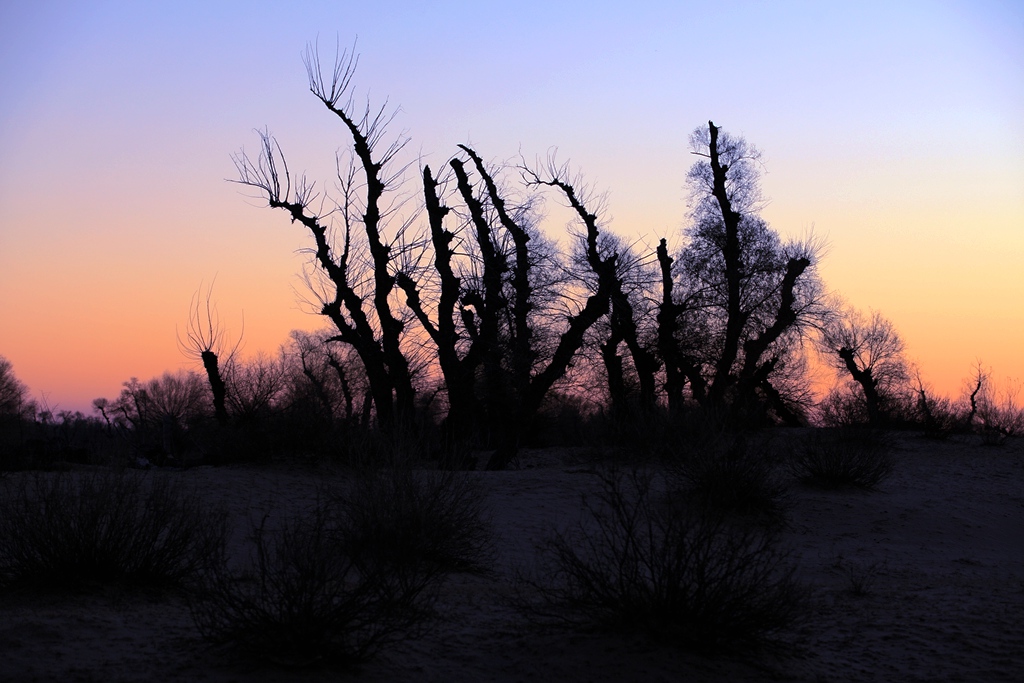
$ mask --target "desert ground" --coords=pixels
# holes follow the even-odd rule
[[[767,652],[713,657],[678,651],[642,637],[529,623],[507,601],[515,567],[530,566],[539,540],[579,519],[582,496],[597,490],[596,464],[588,453],[555,449],[524,452],[511,471],[473,473],[487,493],[499,550],[493,575],[454,574],[445,581],[440,602],[441,615],[423,636],[401,642],[353,672],[272,667],[205,643],[198,635],[185,600],[174,594],[107,589],[69,594],[12,593],[0,597],[0,681],[204,681],[222,683],[237,681],[499,681],[808,681],[1020,681],[1024,675],[1024,440],[1012,439],[1000,447],[985,447],[977,436],[935,441],[913,434],[896,435],[895,472],[876,490],[818,491],[793,483],[783,544],[791,550],[810,596],[806,617]],[[326,468],[246,465],[196,468],[153,475],[179,477],[230,508],[237,527],[234,543],[241,544],[252,516],[287,511],[308,501],[325,481],[346,475]]]

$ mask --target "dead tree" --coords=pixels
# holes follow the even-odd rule
[[[389,299],[396,285],[392,244],[385,239],[385,195],[396,188],[401,173],[390,168],[405,143],[401,138],[381,150],[388,123],[393,119],[384,107],[356,112],[350,86],[359,58],[348,50],[337,56],[332,72],[325,74],[316,47],[309,46],[304,58],[311,93],[340,120],[351,139],[353,159],[346,173],[338,173],[343,195],[337,209],[341,216],[341,247],[336,247],[331,240],[333,211],[318,210],[314,205],[320,198],[311,182],[300,176],[294,185],[278,143],[266,132],[261,133],[261,154],[255,161],[243,152],[235,157],[240,183],[260,189],[270,207],[284,209],[292,219],[308,229],[315,243],[314,260],[332,290],[321,299],[321,313],[333,322],[339,333],[330,339],[353,347],[364,366],[379,427],[387,433],[413,419],[415,394],[409,364],[400,344],[405,323],[393,313]],[[370,263],[363,267],[352,254],[356,224],[370,255]],[[368,287],[361,285],[364,279],[371,281]]]
[[[661,239],[656,252],[661,276],[662,296],[658,309],[657,318],[658,351],[665,368],[665,390],[669,411],[676,414],[684,408],[684,390],[689,381],[694,399],[699,403],[703,403],[707,393],[707,387],[697,361],[683,349],[679,337],[684,334],[681,328],[680,320],[687,309],[687,305],[676,301],[674,294],[673,258],[669,256],[666,239]]]
[[[225,366],[230,364],[239,349],[244,333],[244,320],[243,330],[238,339],[225,356],[225,332],[221,325],[216,309],[211,303],[213,283],[203,296],[202,286],[194,293],[190,304],[185,337],[177,336],[179,349],[187,357],[202,363],[211,389],[216,420],[222,426],[227,424],[229,420],[227,408],[227,386],[221,374],[221,360]]]
[[[487,469],[504,469],[515,456],[522,433],[535,417],[552,386],[565,375],[590,328],[608,312],[612,293],[609,278],[600,279],[596,288],[568,319],[549,358],[537,365],[539,354],[533,345],[534,333],[529,317],[535,306],[531,276],[533,258],[529,245],[531,239],[528,232],[510,212],[493,176],[477,153],[468,147],[460,146],[470,157],[483,180],[489,202],[497,217],[497,223],[512,239],[514,259],[509,259],[495,247],[495,236],[481,210],[482,204],[473,197],[465,170],[456,159],[451,164],[460,180],[460,191],[469,206],[483,261],[483,294],[476,301],[481,320],[476,332],[484,342],[481,354],[492,429],[497,433],[497,449],[487,463]],[[615,269],[615,256],[603,259],[597,250],[598,230],[595,221],[587,226],[586,247],[588,254],[603,266]],[[490,332],[503,318],[510,321],[505,330],[505,341]],[[537,175],[522,169],[528,184],[544,184]],[[511,286],[511,296],[505,296],[500,286],[504,278]],[[502,362],[505,357],[512,359],[507,364]]]
[[[434,255],[434,267],[439,279],[440,287],[436,308],[436,321],[432,320],[423,303],[419,286],[408,273],[399,273],[397,282],[406,295],[406,303],[425,330],[436,348],[438,361],[445,383],[448,399],[448,413],[443,426],[444,447],[451,456],[473,437],[475,418],[478,414],[475,386],[475,372],[480,363],[482,342],[474,324],[467,323],[468,329],[474,331],[468,352],[460,356],[459,347],[463,340],[458,329],[458,320],[464,314],[457,311],[464,294],[461,280],[453,266],[455,234],[445,228],[444,219],[451,212],[438,195],[438,185],[429,166],[425,166],[422,173],[424,198]]]

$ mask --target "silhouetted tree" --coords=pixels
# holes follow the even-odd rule
[[[967,397],[969,408],[964,417],[964,427],[968,429],[972,428],[975,418],[978,413],[979,405],[979,398],[988,381],[988,373],[986,373],[981,362],[978,362],[975,368],[975,373],[970,382]]]
[[[185,339],[178,335],[179,348],[185,356],[202,363],[211,389],[215,416],[218,423],[223,426],[228,423],[227,400],[227,386],[221,374],[221,361],[228,365],[232,362],[241,342],[244,332],[240,334],[233,347],[225,354],[225,331],[221,326],[218,313],[211,303],[213,283],[203,296],[202,286],[194,293],[190,304]]]
[[[20,454],[27,435],[27,431],[36,415],[36,404],[30,400],[28,387],[16,377],[11,362],[0,355],[0,471],[15,467],[20,467]]]
[[[360,417],[356,400],[362,395],[360,406],[368,395],[365,379],[359,368],[359,360],[350,346],[328,344],[325,340],[335,335],[328,330],[313,333],[297,330],[291,332],[286,355],[297,367],[290,373],[291,383],[287,404],[308,403],[304,397],[311,395],[317,406],[316,410],[328,423],[338,419],[347,424],[358,424]]]
[[[20,418],[33,411],[31,404],[28,387],[15,376],[12,364],[4,357],[0,355],[0,416]]]
[[[339,333],[331,339],[352,346],[360,357],[367,376],[379,426],[386,432],[413,419],[415,394],[409,363],[400,345],[405,323],[392,312],[390,298],[395,286],[396,254],[393,249],[400,235],[385,236],[392,206],[386,196],[398,187],[401,171],[391,168],[406,140],[399,139],[384,147],[382,143],[392,117],[385,108],[356,110],[350,86],[359,58],[347,50],[336,56],[332,71],[325,72],[316,46],[308,46],[304,58],[311,93],[341,121],[353,144],[346,170],[339,160],[339,179],[342,195],[336,209],[324,211],[325,201],[303,175],[294,184],[279,145],[269,133],[261,131],[261,152],[255,161],[242,152],[234,157],[240,183],[259,189],[271,208],[283,208],[294,220],[308,229],[315,243],[314,260],[330,289],[321,299],[321,313],[333,322]],[[356,223],[371,260],[365,265],[357,260],[354,230]],[[341,245],[334,244],[333,216],[340,213]],[[401,233],[406,226],[399,220],[396,232]]]
[[[583,345],[596,338],[614,412],[634,401],[648,412],[657,406],[662,365],[670,408],[681,408],[686,385],[693,400],[708,409],[744,419],[771,411],[778,420],[797,422],[792,379],[800,375],[802,330],[820,311],[814,244],[784,244],[759,216],[757,151],[743,140],[723,133],[711,123],[693,135],[694,153],[703,158],[689,172],[693,198],[688,245],[673,259],[663,241],[656,253],[663,291],[656,306],[657,271],[644,265],[655,261],[605,232],[582,181],[551,161],[542,171],[519,168],[526,186],[523,199],[467,145],[439,171],[425,164],[420,171],[426,230],[417,233],[412,213],[402,213],[402,170],[395,161],[406,140],[384,141],[391,118],[385,108],[356,110],[351,89],[358,58],[347,50],[337,55],[332,69],[324,69],[315,46],[308,46],[304,59],[311,93],[341,121],[351,143],[347,165],[339,162],[339,196],[336,201],[318,192],[304,176],[292,178],[277,140],[263,131],[259,156],[235,155],[240,183],[257,188],[270,207],[283,209],[308,230],[314,241],[311,283],[322,312],[338,331],[327,340],[353,349],[362,364],[379,427],[386,432],[410,423],[416,411],[416,387],[434,381],[447,408],[441,431],[448,450],[479,440],[497,448],[487,467],[505,467],[554,384],[563,381]],[[550,187],[564,199],[581,227],[575,260],[553,253],[535,226],[533,203]],[[305,351],[301,357],[303,371],[325,406],[332,401]],[[353,415],[353,399],[342,364],[337,364],[347,416]],[[408,320],[415,319],[424,332],[408,329]],[[399,306],[396,290],[403,292],[405,307]]]
[[[608,378],[609,392],[613,410],[625,402],[626,394],[622,360],[618,353],[619,344],[624,343],[630,354],[639,386],[640,405],[645,411],[654,408],[656,391],[655,374],[661,366],[657,357],[641,340],[637,313],[627,280],[639,270],[639,258],[616,238],[599,230],[599,217],[586,207],[586,191],[580,178],[572,178],[567,165],[558,166],[550,159],[544,177],[532,172],[528,175],[532,182],[558,188],[563,194],[585,229],[584,248],[582,256],[597,282],[596,292],[607,292],[610,307],[609,333],[600,350]]]
[[[231,416],[240,423],[255,423],[265,418],[276,406],[285,389],[287,368],[283,354],[276,357],[261,352],[246,361],[233,360],[226,373],[230,389],[227,398]]]
[[[684,315],[690,308],[688,301],[678,301],[675,292],[674,260],[669,254],[666,239],[661,239],[656,251],[661,279],[661,298],[657,315],[657,347],[665,369],[665,390],[669,411],[674,414],[683,409],[684,391],[688,381],[693,383],[691,391],[694,397],[705,397],[707,392],[706,384],[700,370],[699,363],[693,351],[693,329],[688,329],[683,335],[681,323]]]
[[[995,445],[1003,443],[1007,437],[1024,432],[1024,407],[1019,400],[1024,385],[1019,381],[1007,380],[1001,392],[997,393],[991,380],[991,370],[985,370],[980,361],[976,367],[975,376],[973,380],[974,387],[969,396],[970,410],[967,425],[972,425],[980,431],[986,444]]]
[[[908,379],[908,371],[903,355],[904,347],[903,342],[891,322],[876,311],[867,317],[855,309],[847,308],[840,311],[824,326],[819,344],[824,357],[838,372],[848,375],[862,391],[868,422],[875,426],[885,423],[889,416],[889,409],[903,390]]]
[[[759,152],[742,138],[730,136],[710,122],[707,128],[698,128],[691,137],[693,153],[701,158],[687,174],[691,189],[691,226],[688,232],[689,241],[674,263],[665,249],[658,250],[663,282],[659,345],[668,362],[673,400],[678,404],[681,378],[688,378],[692,397],[707,409],[736,418],[752,419],[768,408],[787,423],[799,420],[791,405],[772,380],[795,346],[804,327],[821,315],[820,288],[814,266],[817,258],[816,245],[810,241],[784,244],[757,212],[761,206]]]
[[[208,412],[209,405],[201,376],[191,371],[181,370],[176,373],[165,372],[162,376],[143,382],[134,377],[123,384],[123,389],[116,400],[97,399],[93,404],[101,413],[110,426],[127,435],[137,451],[160,462],[166,457],[176,455],[182,430]]]
[[[447,393],[448,411],[442,427],[444,447],[452,456],[474,437],[476,420],[481,414],[477,407],[476,372],[482,361],[482,353],[488,343],[495,345],[496,331],[494,316],[481,300],[464,289],[462,279],[456,272],[454,261],[456,241],[462,242],[463,237],[445,227],[445,219],[451,211],[438,194],[438,184],[429,166],[424,166],[422,174],[424,202],[429,223],[434,269],[438,280],[434,321],[426,309],[421,294],[421,286],[408,271],[399,273],[397,283],[405,292],[407,304],[428,335],[434,346]],[[464,192],[476,225],[487,231],[489,227],[468,183],[461,161],[454,159],[450,162],[459,175],[459,186]],[[479,236],[484,254],[493,251],[493,244],[488,235]],[[467,306],[475,306],[477,317],[489,321],[484,326],[484,335],[480,335],[480,327]],[[490,287],[488,301],[493,306],[495,286],[485,274],[485,283]],[[485,269],[493,266],[493,258],[484,261]]]
[[[494,176],[474,149],[460,144],[483,183],[478,190],[463,159],[450,159],[458,195],[465,205],[468,218],[464,233],[446,230],[443,220],[452,210],[439,199],[436,180],[427,166],[424,170],[424,199],[430,223],[438,290],[435,322],[424,308],[419,284],[406,273],[397,280],[407,295],[407,303],[435,345],[448,392],[449,412],[445,422],[446,439],[454,442],[470,423],[483,417],[497,450],[487,463],[489,469],[505,468],[514,456],[523,432],[530,424],[551,387],[565,375],[589,328],[608,311],[611,282],[606,277],[557,333],[551,353],[542,353],[537,346],[535,316],[543,313],[538,303],[536,280],[540,249],[530,247],[538,242],[524,223],[524,212],[511,209]],[[470,279],[457,274],[452,262],[456,238],[471,257],[476,271]],[[596,221],[589,222],[586,241],[592,260],[603,268],[606,258],[598,254]],[[570,184],[528,173],[528,185],[552,185],[575,196]],[[606,267],[615,268],[613,256]]]

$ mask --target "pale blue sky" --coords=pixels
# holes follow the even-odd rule
[[[650,2],[646,3],[542,2],[44,2],[0,4],[0,350],[30,386],[64,407],[86,407],[91,397],[116,395],[121,380],[183,365],[173,338],[195,286],[215,275],[223,317],[246,315],[247,350],[273,350],[293,327],[319,324],[300,310],[293,291],[306,235],[223,180],[234,176],[230,153],[257,142],[251,129],[266,126],[278,136],[293,166],[328,181],[342,131],[307,91],[300,53],[316,37],[326,49],[358,39],[357,93],[401,107],[394,130],[409,133],[412,153],[437,166],[465,141],[490,159],[543,156],[554,146],[607,195],[612,230],[649,239],[678,238],[685,219],[684,178],[689,162],[687,135],[709,119],[749,139],[764,151],[766,216],[782,234],[799,235],[812,226],[832,243],[823,271],[828,283],[860,308],[878,308],[896,322],[925,375],[948,392],[980,357],[1002,375],[1024,376],[1024,150],[1024,4],[1013,2]]]

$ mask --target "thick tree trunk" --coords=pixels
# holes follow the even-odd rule
[[[673,259],[668,254],[666,239],[661,239],[656,252],[660,268],[662,281],[662,298],[657,315],[658,331],[658,349],[665,367],[666,382],[665,389],[670,413],[678,413],[683,408],[683,393],[686,383],[686,376],[683,371],[676,335],[679,329],[680,306],[673,301],[674,282],[672,272]]]
[[[201,359],[207,374],[213,396],[213,401],[216,420],[222,426],[228,423],[228,414],[226,410],[226,386],[220,374],[217,354],[210,350],[204,350],[201,354]]]
[[[732,370],[739,351],[739,342],[747,319],[742,312],[740,299],[741,257],[739,239],[739,226],[742,216],[733,209],[726,188],[728,166],[720,164],[718,145],[719,128],[709,121],[710,142],[709,147],[710,164],[713,172],[713,194],[719,205],[723,221],[725,236],[722,251],[724,261],[727,293],[727,315],[725,336],[721,354],[718,359],[709,393],[709,400],[713,407],[720,408],[733,381]]]
[[[873,426],[880,426],[884,420],[880,405],[881,401],[877,389],[877,382],[873,377],[870,367],[864,370],[859,369],[856,364],[853,349],[846,347],[838,349],[838,355],[844,362],[853,379],[860,384],[864,392],[869,422]]]

